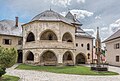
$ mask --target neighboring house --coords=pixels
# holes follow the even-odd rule
[[[22,30],[21,23],[18,23],[18,17],[16,17],[16,21],[10,20],[1,20],[0,23],[0,46],[7,48],[13,48],[13,47],[17,49],[18,53],[18,62],[20,62],[21,64],[22,60]]]
[[[68,65],[83,64],[92,62],[93,55],[92,51],[93,49],[93,37],[88,34],[81,29],[81,24],[70,12],[64,17],[58,13],[53,11],[54,10],[47,10],[37,15],[29,22],[23,25],[22,24],[23,32],[23,63],[27,63],[41,65]]]
[[[120,66],[120,30],[118,30],[118,31],[114,33],[114,34],[109,37],[104,41],[102,42],[106,44],[106,61],[111,65],[113,65]]]

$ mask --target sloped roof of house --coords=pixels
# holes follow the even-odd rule
[[[71,20],[73,21],[71,22],[75,22],[72,24],[83,25],[79,23],[81,22],[77,20],[77,17],[76,19],[70,11],[69,11],[65,17]]]
[[[120,28],[118,31],[113,34],[105,40],[104,39],[103,43],[106,42],[119,38],[120,38]]]
[[[56,12],[52,10],[47,10],[35,16],[31,21],[31,22],[36,20],[47,21],[61,21],[67,23],[71,25],[73,25],[73,24],[78,26],[82,26],[82,25],[73,15],[70,11],[69,11],[65,17]],[[80,36],[88,38],[93,38],[93,37],[84,31],[79,27],[79,29],[77,29],[76,36],[79,36],[80,38]]]
[[[18,36],[22,37],[22,26],[21,28],[22,23],[18,23],[18,27],[15,26],[15,24],[16,22],[12,20],[1,20],[0,23],[0,35],[5,35]]]
[[[73,22],[73,21],[67,18],[52,10],[47,10],[35,16],[31,21],[39,20],[46,21],[60,21],[70,24],[74,23]]]
[[[80,28],[82,27],[77,27],[77,29],[75,35],[77,37],[82,37],[94,39],[94,37],[93,37],[86,32],[82,29]]]

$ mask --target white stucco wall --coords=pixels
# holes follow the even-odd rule
[[[78,43],[78,47],[76,47],[76,55],[80,53],[83,53],[86,57],[88,63],[92,62],[92,47],[93,47],[92,43],[92,39],[83,37],[76,37],[76,43]],[[87,50],[87,46],[88,42],[90,45],[90,50]],[[88,59],[88,55],[87,57],[88,52],[90,55],[90,59]],[[80,45],[83,44],[83,47]]]
[[[106,60],[108,63],[112,65],[120,66],[120,61],[119,62],[116,62],[116,56],[119,56],[119,58],[120,58],[120,48],[119,49],[114,49],[114,46],[115,44],[120,43],[120,38],[112,40],[105,43],[106,44],[106,49],[108,50],[106,51]],[[120,60],[120,59],[119,60]]]

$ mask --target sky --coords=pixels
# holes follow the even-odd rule
[[[100,35],[102,40],[104,40],[110,36],[112,34],[117,31],[120,27],[120,10],[119,5],[120,7],[120,1],[118,0],[0,0],[0,20],[8,19],[11,20],[15,20],[15,16],[18,16],[19,18],[19,22],[26,23],[28,22],[35,16],[46,10],[49,10],[50,8],[55,11],[59,13],[64,16],[65,16],[68,11],[69,11],[73,14],[76,14],[79,21],[83,24],[82,28],[87,32],[93,36],[97,35],[96,34],[96,28],[99,27],[100,29]]]

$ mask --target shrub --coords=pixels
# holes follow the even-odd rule
[[[0,74],[1,76],[0,77],[4,74],[6,73],[4,72],[6,68],[8,68],[12,66],[16,63],[17,59],[17,55],[18,55],[16,50],[13,48],[6,48],[0,47],[0,68],[1,66],[0,70]]]
[[[3,68],[0,67],[0,77],[6,73],[5,70],[7,69]]]

